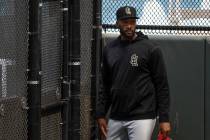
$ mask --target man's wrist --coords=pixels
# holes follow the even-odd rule
[[[159,117],[159,123],[165,122],[169,122],[170,121],[169,116],[169,114],[160,114]]]

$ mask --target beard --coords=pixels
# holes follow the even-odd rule
[[[132,40],[135,35],[135,28],[134,30],[130,29],[120,29],[120,32],[121,34],[125,39]]]

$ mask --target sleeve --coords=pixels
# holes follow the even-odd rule
[[[151,53],[150,64],[151,62],[151,73],[153,82],[155,87],[157,100],[157,109],[159,117],[159,122],[169,122],[169,116],[170,104],[169,87],[167,78],[167,74],[164,62],[162,53],[160,49],[161,48],[155,48]]]
[[[106,115],[110,106],[111,102],[110,96],[111,82],[111,75],[108,65],[105,55],[106,55],[104,50],[102,60],[102,63],[101,76],[99,93],[98,94],[96,109],[96,119],[100,118],[104,118]]]

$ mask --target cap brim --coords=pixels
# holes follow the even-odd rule
[[[139,17],[133,16],[127,16],[119,18],[116,20],[120,20],[133,19],[139,19]]]

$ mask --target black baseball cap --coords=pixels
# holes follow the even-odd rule
[[[136,13],[136,9],[134,7],[128,6],[123,6],[125,7],[121,7],[117,10],[116,14],[117,20],[130,19],[139,19],[139,17],[137,17]]]

